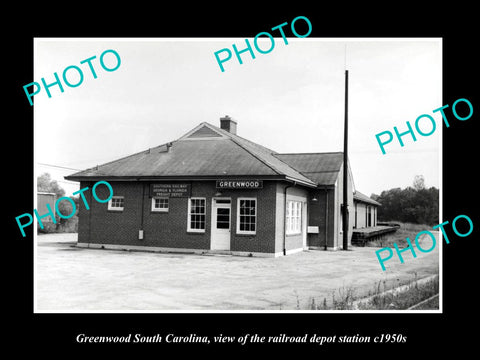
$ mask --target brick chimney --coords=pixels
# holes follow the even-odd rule
[[[231,133],[236,135],[237,129],[237,122],[235,121],[227,115],[224,115],[226,116],[220,118],[220,125],[221,129],[225,130]]]

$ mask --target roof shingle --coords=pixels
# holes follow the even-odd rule
[[[170,151],[167,151],[167,145],[165,144],[92,168],[69,175],[65,178],[76,181],[97,178],[129,178],[184,177],[231,176],[279,176],[294,180],[309,186],[315,186],[314,182],[281,160],[274,156],[275,152],[262,146],[207,123],[201,124],[181,138],[173,142]]]
[[[334,185],[337,179],[343,163],[343,152],[334,152],[332,153],[315,153],[293,154],[275,154],[275,156],[289,165],[293,168],[319,185]]]

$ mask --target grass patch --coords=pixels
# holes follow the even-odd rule
[[[385,234],[383,238],[370,241],[367,241],[365,245],[368,247],[392,247],[395,242],[399,248],[407,247],[408,245],[405,238],[409,237],[413,245],[416,235],[420,232],[426,230],[432,230],[431,226],[424,224],[403,223],[396,221],[392,221],[392,222],[400,225],[396,232],[387,234]]]
[[[414,282],[408,285],[404,291],[395,292],[391,292],[384,294],[377,294],[369,301],[359,307],[359,309],[394,310],[404,310],[439,293],[439,280],[437,276],[435,278],[419,285],[418,282]],[[436,308],[438,310],[438,302]]]
[[[326,297],[319,301],[312,297],[308,302],[308,310],[405,310],[414,305],[433,296],[439,292],[439,281],[438,276],[426,282],[419,284],[415,273],[415,278],[403,284],[398,280],[392,287],[388,287],[385,280],[376,282],[373,287],[368,293],[366,298],[356,297],[355,290],[352,286],[347,287],[343,286],[334,291],[329,299]],[[438,309],[438,299],[427,303],[414,310]],[[300,310],[300,302],[297,295],[297,309]]]
[[[417,306],[412,310],[424,310],[439,309],[439,297],[437,296],[431,298],[418,306]]]

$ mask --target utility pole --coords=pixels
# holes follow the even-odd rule
[[[343,170],[343,201],[342,214],[343,222],[342,220],[343,228],[343,250],[348,250],[348,213],[348,70],[345,70],[345,107],[344,138],[344,147]]]

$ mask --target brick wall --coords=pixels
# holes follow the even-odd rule
[[[80,201],[79,220],[79,242],[86,243],[126,245],[194,249],[210,249],[212,199],[217,191],[214,181],[196,181],[191,183],[191,195],[195,197],[206,197],[206,228],[204,233],[187,233],[188,209],[188,198],[169,198],[169,211],[165,213],[151,212],[151,201],[148,182],[118,182],[110,181],[115,196],[124,196],[124,211],[108,211],[108,203],[97,203],[91,194],[93,182],[81,182],[81,188],[89,186],[90,190],[85,194],[91,210],[86,210],[82,201]],[[275,220],[276,182],[264,181],[264,187],[260,190],[222,190],[222,197],[231,197],[231,251],[269,252],[275,252]],[[242,235],[236,233],[237,219],[237,197],[257,197],[257,227],[255,235]],[[96,195],[101,199],[107,198],[109,194],[106,186],[100,185],[96,188]],[[138,239],[138,233],[143,227],[144,233],[143,241]]]
[[[275,240],[276,236],[275,225],[275,206],[276,196],[275,192],[276,186],[276,182],[268,181],[263,181],[263,189],[257,190],[222,190],[222,196],[228,197],[232,197],[231,220],[231,251],[260,252],[273,253],[275,250]],[[239,197],[257,197],[257,214],[256,235],[247,235],[237,234],[237,201]],[[213,183],[213,190],[216,185]]]
[[[107,203],[97,203],[90,192],[95,182],[81,182],[81,189],[87,186],[91,189],[84,194],[91,210],[86,210],[82,200],[80,200],[78,238],[81,243],[110,244],[192,249],[210,249],[212,199],[217,191],[214,181],[195,181],[191,183],[192,196],[206,198],[206,228],[204,233],[191,233],[187,231],[188,211],[188,198],[169,198],[169,211],[165,213],[151,211],[151,201],[148,182],[118,182],[110,181],[114,194],[124,196],[125,209],[121,212],[109,211]],[[287,183],[271,181],[264,181],[262,190],[222,190],[222,197],[231,197],[231,235],[230,250],[235,251],[275,253],[283,251],[284,215],[285,202],[283,190]],[[319,226],[319,234],[307,234],[307,246],[325,247],[325,225],[328,229],[327,238],[327,247],[342,247],[342,239],[339,227],[341,185],[334,189],[328,190],[328,224],[325,224],[325,208],[326,194],[324,190],[307,190],[300,188],[288,188],[289,194],[303,197],[308,203],[308,217],[307,226]],[[257,226],[255,235],[247,235],[237,234],[237,205],[239,197],[257,197]],[[302,247],[302,238],[299,234],[286,237],[286,249],[290,250]],[[108,189],[100,184],[95,190],[100,199],[108,198]],[[352,203],[350,207],[350,230],[354,223],[354,211],[353,202],[349,199]],[[140,228],[144,230],[144,240],[137,239]],[[314,194],[319,201],[311,201]]]
[[[176,248],[195,249],[210,249],[210,243],[211,203],[211,195],[212,193],[211,184],[200,182],[191,182],[191,197],[206,197],[206,220],[205,232],[201,233],[187,232],[188,216],[188,198],[169,198],[169,209],[168,213],[151,212],[151,199],[149,196],[150,183],[145,183],[144,210],[144,233],[145,241],[144,245],[150,246]]]
[[[79,204],[79,210],[78,215],[79,219],[78,226],[78,243],[87,243],[91,242],[90,235],[90,211],[86,209],[83,202],[80,197]],[[87,182],[80,182],[80,190],[88,186],[90,190],[84,193],[87,202],[91,208],[93,204],[92,203],[93,197],[91,193],[91,190],[93,183]]]
[[[90,240],[85,242],[101,244],[134,245],[139,245],[138,232],[140,228],[142,207],[141,208],[142,190],[143,192],[142,184],[135,182],[109,182],[113,189],[114,196],[124,196],[124,210],[120,212],[108,210],[108,203],[100,203],[96,201],[91,194],[93,182],[89,184],[89,200],[90,210],[86,211],[83,207],[82,201],[80,201],[79,226],[79,240],[81,243],[85,236]],[[106,186],[100,185],[96,189],[97,196],[101,199],[106,199],[109,195],[109,191]],[[84,227],[84,222],[86,218],[88,225]],[[85,229],[89,231],[86,235],[84,233]]]

